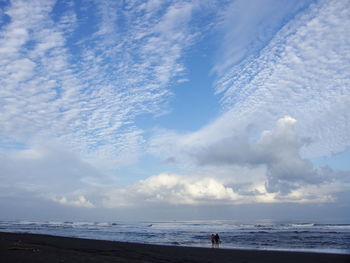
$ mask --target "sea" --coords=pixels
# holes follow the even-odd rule
[[[243,249],[297,251],[325,253],[350,254],[350,224],[321,224],[306,222],[291,223],[269,222],[242,223],[235,221],[209,220],[211,221],[155,221],[133,222],[60,222],[50,221],[43,222],[27,221],[0,221],[0,232],[28,233],[45,234],[59,236],[84,238],[117,241],[179,246],[202,247],[212,247],[210,239],[211,234],[219,234],[221,241],[219,248],[224,249]]]

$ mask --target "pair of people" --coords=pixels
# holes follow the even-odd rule
[[[213,234],[212,233],[211,238],[212,247],[218,247],[220,242],[220,238],[218,234],[216,233],[217,234]]]

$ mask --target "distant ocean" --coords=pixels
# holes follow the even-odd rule
[[[21,221],[0,221],[0,232],[30,233],[45,234],[60,236],[106,240],[168,245],[204,247],[211,247],[210,236],[213,233],[218,233],[222,241],[219,248],[234,249],[284,250],[293,251],[305,251],[350,254],[350,224],[327,224],[305,223],[275,223],[267,222],[250,224],[240,223],[233,221],[166,221],[144,222],[111,222],[107,223],[93,222],[43,222]]]

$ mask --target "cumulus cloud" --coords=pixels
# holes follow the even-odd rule
[[[255,142],[251,142],[244,138],[229,137],[205,148],[201,148],[193,154],[195,158],[200,165],[220,164],[253,165],[266,165],[267,169],[267,182],[266,187],[269,192],[280,192],[287,195],[291,190],[298,188],[304,184],[318,184],[322,183],[330,178],[327,174],[328,170],[324,172],[323,168],[315,169],[310,161],[300,157],[300,150],[304,143],[298,137],[294,129],[296,120],[290,117],[284,117],[278,121],[274,130],[263,132],[260,138]]]
[[[321,202],[334,202],[336,194],[347,189],[342,182],[348,182],[349,173],[336,171],[328,167],[315,168],[310,161],[300,156],[300,149],[307,141],[300,139],[295,130],[296,120],[290,117],[285,117],[277,121],[275,129],[264,131],[259,138],[253,138],[231,136],[223,138],[212,143],[203,144],[204,139],[190,142],[188,138],[177,136],[177,142],[171,145],[181,148],[167,149],[172,152],[159,152],[164,156],[170,153],[177,153],[176,158],[192,160],[193,164],[196,168],[185,174],[169,173],[161,173],[136,182],[130,185],[122,187],[117,185],[115,181],[94,168],[71,153],[61,150],[53,145],[42,145],[9,153],[2,152],[0,160],[2,186],[1,197],[8,198],[14,191],[31,198],[40,198],[53,201],[63,206],[73,206],[85,208],[101,208],[150,207],[160,205],[218,205],[264,203],[294,202],[298,203]]]
[[[197,205],[223,203],[233,203],[240,200],[240,196],[234,192],[232,188],[224,185],[223,183],[216,179],[208,177],[202,178],[198,177],[186,176],[175,174],[163,173],[158,175],[152,176],[144,180],[141,180],[134,184],[125,188],[106,191],[103,202],[103,206],[108,207],[137,206],[141,205],[148,206],[163,204],[170,205]]]
[[[158,201],[176,204],[192,204],[215,200],[237,200],[238,196],[230,187],[226,187],[218,181],[212,178],[203,178],[199,179],[185,177],[183,176],[168,174],[160,174],[160,175],[151,177],[145,180],[140,181],[136,186],[136,192],[147,197],[147,201]]]
[[[299,196],[302,200],[307,194],[306,189],[317,189],[317,187],[324,187],[329,184],[337,184],[340,191],[339,182],[347,179],[342,172],[336,171],[328,167],[314,167],[311,161],[302,157],[300,153],[302,147],[309,142],[308,140],[300,138],[295,130],[296,120],[288,116],[278,120],[274,129],[264,131],[259,138],[250,138],[246,136],[230,135],[223,136],[215,141],[208,141],[205,136],[193,140],[192,133],[188,137],[171,135],[167,138],[172,138],[169,143],[167,154],[177,153],[177,155],[168,158],[190,158],[199,166],[205,167],[212,166],[222,169],[233,166],[241,166],[249,168],[257,168],[261,166],[265,167],[264,178],[259,178],[259,184],[255,188],[251,189],[251,193],[257,193],[257,196],[262,193],[273,193],[272,200],[283,199],[285,200],[293,196]],[[316,194],[308,196],[312,199],[316,196],[322,197]],[[235,178],[232,178],[231,184],[235,185]],[[252,183],[256,178],[252,177],[250,181]],[[164,137],[161,143],[163,145]]]
[[[335,194],[344,191],[344,187],[338,182],[329,182],[321,184],[304,184],[292,189],[288,193],[282,194],[268,191],[264,183],[267,180],[266,175],[260,175],[259,181],[253,181],[243,184],[238,183],[235,179],[235,175],[231,173],[231,179],[224,179],[211,174],[211,176],[185,175],[165,173],[152,176],[144,180],[141,180],[132,185],[122,188],[104,188],[103,192],[99,197],[98,205],[107,208],[140,207],[146,208],[149,207],[155,207],[164,205],[169,206],[184,206],[193,205],[197,206],[224,205],[235,205],[265,203],[327,203],[336,201]]]
[[[83,196],[79,196],[78,199],[74,200],[70,200],[65,197],[57,198],[53,198],[53,201],[57,202],[63,205],[75,206],[78,207],[92,208],[95,206]]]

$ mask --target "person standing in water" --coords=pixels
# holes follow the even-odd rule
[[[219,247],[220,239],[219,235],[216,233],[214,237],[216,246]]]
[[[211,237],[212,248],[217,248],[219,247],[220,239],[219,235],[217,234],[212,234]]]
[[[215,235],[213,234],[211,234],[211,240],[212,246],[214,249],[215,243]]]

